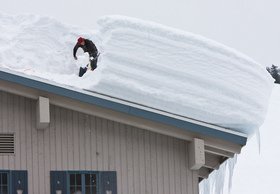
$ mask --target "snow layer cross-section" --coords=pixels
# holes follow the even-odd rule
[[[272,87],[272,81],[265,68],[246,56],[236,51],[218,43],[196,35],[149,22],[118,16],[110,16],[99,19],[101,43],[104,53],[101,65],[105,67],[102,73],[102,78],[98,84],[92,88],[101,92],[178,114],[188,117],[219,125],[249,134],[261,125],[265,116],[268,102]]]
[[[98,22],[99,28],[97,32],[65,25],[51,18],[28,15],[12,16],[0,14],[0,66],[72,86],[91,90],[184,116],[229,128],[250,134],[263,123],[272,86],[272,79],[263,66],[240,53],[216,42],[196,35],[150,22],[119,16],[109,16],[101,18]],[[87,72],[85,76],[80,79],[77,75],[79,65],[86,65],[88,56],[83,55],[79,50],[78,55],[80,64],[75,64],[72,54],[76,39],[81,35],[94,41],[101,52],[98,67],[94,72]]]

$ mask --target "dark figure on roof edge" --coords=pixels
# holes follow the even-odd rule
[[[77,60],[76,51],[77,53],[78,48],[82,48],[84,52],[88,52],[89,56],[89,65],[88,63],[86,67],[83,68],[81,66],[79,72],[79,77],[82,77],[87,70],[89,69],[93,71],[93,70],[97,68],[97,62],[99,54],[97,49],[95,45],[91,40],[83,38],[84,37],[79,37],[75,46],[73,50],[73,55],[75,60]]]

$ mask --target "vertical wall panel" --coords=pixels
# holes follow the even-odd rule
[[[77,130],[78,128],[78,114],[77,112],[73,112],[73,146],[74,150],[73,148],[74,153],[73,151],[74,157],[74,165],[73,170],[78,170],[79,168],[79,164],[80,164],[79,160],[80,156],[79,147],[79,130]]]
[[[152,187],[152,194],[156,194],[158,193],[157,180],[158,179],[157,174],[157,160],[156,156],[157,152],[156,147],[156,134],[154,133],[150,133],[150,138],[151,150],[150,154],[151,160],[151,173],[152,181],[151,179]]]
[[[36,122],[36,105],[35,101],[31,100],[33,101],[30,100],[31,114],[31,132],[32,140],[31,144],[32,150],[32,160],[33,176],[33,180],[34,182],[35,180],[36,184],[33,184],[34,188],[34,193],[40,193],[39,190],[39,182],[37,182],[39,180],[39,169],[38,152],[38,131],[35,124]]]
[[[0,91],[0,133],[1,133],[3,132],[4,116],[6,114],[4,109],[4,105],[5,105],[3,101],[3,98],[4,92]],[[3,167],[3,158],[4,157],[0,156],[0,167]]]
[[[181,181],[181,187],[182,193],[187,193],[187,186],[186,188],[187,182],[187,177],[186,179],[187,170],[188,166],[187,165],[185,153],[186,153],[185,150],[186,146],[185,148],[185,142],[181,140],[180,141],[180,167],[181,171],[180,169]]]
[[[55,132],[55,147],[56,163],[56,168],[58,169],[62,169],[62,155],[61,138],[61,114],[60,109],[59,107],[55,107],[55,128],[54,126]]]
[[[162,149],[162,135],[158,134],[156,134],[156,151],[157,149],[156,155],[157,165],[156,163],[157,167],[157,187],[158,193],[163,193],[163,166]]]
[[[68,134],[67,127],[67,113],[66,109],[62,108],[61,109],[61,133],[62,155],[62,170],[65,170],[69,169],[68,164],[68,137],[67,132]]]
[[[43,130],[42,129],[43,134],[44,146],[43,144],[44,154],[44,173],[45,177],[44,186],[45,193],[50,193],[50,181],[47,180],[50,180],[50,173],[49,173],[51,170],[51,158],[50,141],[50,129],[51,123],[50,125],[47,129]],[[52,117],[50,117],[52,123]],[[42,168],[41,165],[40,168]],[[39,189],[42,190],[42,188]]]
[[[20,97],[19,102],[20,104],[18,108],[19,110],[19,118],[16,119],[20,121],[19,130],[18,128],[19,132],[17,136],[21,136],[19,137],[20,145],[20,151],[19,149],[20,155],[16,155],[16,161],[20,163],[20,167],[16,169],[27,169],[27,165],[28,161],[27,156],[27,141],[26,124],[26,119],[25,114],[26,116],[25,107],[25,99],[24,97]],[[22,130],[23,127],[26,130]]]
[[[169,183],[170,179],[168,171],[169,160],[168,155],[168,138],[165,136],[163,136],[162,141],[162,151],[163,149],[162,153],[163,167],[163,186],[162,184],[163,189],[163,193],[165,194],[169,194]]]
[[[187,178],[187,192],[190,193],[194,193],[193,190],[193,179],[192,181],[193,177],[192,172],[188,173],[191,174],[185,178]],[[188,168],[189,164],[188,151],[188,147],[187,145],[189,144],[185,144],[185,153],[186,165]]]
[[[133,159],[132,142],[132,131],[131,126],[126,126],[126,142],[127,152],[126,156],[127,164],[127,175],[128,179],[127,183],[128,187],[128,193],[134,193],[133,180]]]
[[[102,163],[103,168],[101,169],[106,170],[110,169],[109,168],[108,153],[108,121],[106,119],[102,119],[101,122],[101,126],[102,142]]]
[[[175,167],[175,192],[176,194],[180,194],[182,193],[181,190],[181,179],[180,172],[181,174],[180,169],[181,171],[180,166],[180,142],[178,141],[174,141],[174,151]]]
[[[121,162],[121,174],[120,172],[121,180],[121,186],[122,190],[120,190],[124,193],[129,193],[128,190],[128,179],[127,162],[127,146],[126,130],[125,125],[121,124],[120,125],[120,144]]]
[[[86,115],[85,122],[85,142],[84,140],[85,144],[85,168],[86,170],[90,170],[91,168],[91,160],[92,156],[91,147],[91,131],[90,120],[90,116]]]
[[[175,180],[176,182],[175,175],[175,163],[174,146],[174,138],[168,137],[168,150],[169,166],[168,168],[169,172],[169,178],[170,176],[169,183],[169,193],[175,193]]]
[[[108,132],[107,130],[108,134],[108,170],[112,170],[116,169],[115,160],[116,156],[115,155],[115,141],[114,134],[115,136],[114,131],[114,122],[112,121],[108,121]]]
[[[118,193],[127,194],[133,193],[138,194],[150,194],[197,193],[197,172],[193,172],[188,169],[188,146],[187,142],[173,138],[105,119],[88,115],[52,105],[50,107],[50,117],[51,121],[50,125],[47,129],[41,130],[36,130],[36,100],[32,100],[3,92],[0,92],[0,132],[15,132],[15,155],[7,156],[0,155],[0,169],[7,169],[28,170],[28,188],[30,194],[50,194],[50,170],[113,170],[117,171],[117,185]]]
[[[34,167],[35,169],[36,165],[33,166],[33,162],[32,147],[32,139],[34,138],[32,132],[32,128],[31,109],[31,101],[27,99],[25,99],[25,128],[21,129],[22,130],[26,132],[26,155],[28,162],[27,160],[28,178],[28,189],[30,193],[35,193],[34,190],[34,185],[39,183],[36,182],[35,184],[33,183],[36,179],[34,181],[33,177]]]
[[[55,111],[55,106],[50,106],[50,112],[51,110],[50,119],[50,125],[49,134],[50,150],[50,169],[53,170],[57,170],[56,165],[56,153],[55,138],[56,140],[55,131],[55,122],[56,124],[55,114],[53,114]]]
[[[114,127],[113,125],[114,131],[114,143],[115,161],[115,169],[118,173],[118,188],[117,186],[118,193],[122,193],[122,189],[121,191],[122,185],[122,181],[121,160],[121,155],[120,138],[120,127],[119,123],[115,122],[114,123]]]
[[[193,192],[194,194],[198,194],[199,193],[198,184],[198,171],[190,171],[192,172],[193,182]]]
[[[139,158],[139,150],[138,129],[134,128],[132,128],[132,151],[133,157],[132,155],[133,165],[133,180],[134,194],[140,194],[140,177]]]
[[[91,132],[90,136],[91,140],[90,146],[91,144],[91,169],[98,169],[97,166],[97,135],[96,122],[96,118],[92,116],[90,118],[90,128]]]
[[[146,188],[145,181],[146,177],[145,168],[145,149],[144,134],[144,130],[138,130],[136,129],[138,132],[139,149],[139,178],[140,180],[138,184],[139,184],[140,188],[140,194],[145,193],[146,193],[145,188]]]
[[[145,185],[146,185],[145,189],[147,194],[152,194],[152,178],[151,161],[151,145],[150,132],[148,131],[144,131],[144,141],[145,147],[144,147],[145,165]]]
[[[44,155],[45,157],[44,148],[44,131],[42,130],[38,130],[38,176],[37,178],[39,182],[39,193],[45,190],[44,186],[46,181],[50,179],[46,179],[45,165],[44,162],[45,162]]]
[[[23,167],[21,162],[22,158],[23,154],[24,155],[26,154],[21,153],[21,144],[22,140],[21,136],[21,130],[20,130],[22,125],[21,124],[22,120],[20,116],[21,115],[23,115],[20,112],[20,99],[18,96],[14,96],[14,116],[13,114],[15,125],[15,130],[14,128],[15,134],[15,157],[16,155],[19,159],[19,160],[15,158],[15,169],[21,169],[25,167],[26,168],[25,166]],[[22,162],[24,162],[23,160]]]
[[[67,157],[68,169],[74,169],[74,150],[73,133],[73,111],[67,110],[66,124],[67,142]]]
[[[105,153],[102,152],[102,133],[101,124],[102,120],[100,118],[96,118],[96,125],[97,135],[96,139],[97,145],[96,147],[97,151],[97,169],[99,170],[103,170],[103,165],[102,160],[103,156],[101,156]]]
[[[80,113],[78,115],[78,130],[79,128],[78,132],[79,136],[78,140],[79,148],[79,169],[85,169],[85,140],[84,142],[85,138],[85,119],[84,114]]]
[[[3,105],[3,109],[4,113],[3,116],[3,125],[2,132],[8,132],[10,123],[9,122],[8,116],[9,117],[8,111],[9,113],[8,94],[6,93],[5,92],[2,99],[4,104]],[[9,167],[9,156],[5,155],[2,158],[3,163],[3,167],[6,169],[10,168]],[[11,130],[13,131],[12,127]]]
[[[12,129],[14,133],[15,132],[16,124],[17,121],[13,120],[16,118],[14,118],[15,112],[15,106],[13,106],[15,102],[14,101],[15,95],[9,94],[8,95],[8,124],[9,122],[8,129],[6,130]],[[13,155],[9,155],[8,160],[9,169],[15,169],[15,160]],[[16,136],[15,137],[16,139]]]

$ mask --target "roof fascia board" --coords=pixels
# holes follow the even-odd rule
[[[122,104],[121,102],[109,100],[108,97],[95,96],[85,91],[80,90],[76,91],[78,88],[63,87],[56,85],[52,85],[55,83],[50,83],[36,79],[32,79],[23,75],[18,74],[18,75],[13,72],[0,71],[0,79],[14,83],[33,88],[39,90],[44,91],[76,100],[79,101],[99,106],[105,108],[110,109],[138,117],[157,122],[177,127],[192,132],[197,133],[208,136],[225,140],[234,143],[241,145],[245,145],[247,140],[247,136],[241,133],[235,132],[222,128],[220,128],[225,130],[218,130],[216,126],[210,126],[200,125],[196,122],[192,122],[183,120],[162,114],[158,113],[158,111],[153,112],[150,110],[141,109],[140,107],[135,107],[126,103]]]
[[[188,141],[192,141],[193,138],[199,138],[205,140],[205,146],[208,146],[226,151],[234,153],[240,153],[242,146],[228,141],[211,137],[196,133],[192,133],[188,130],[180,129],[170,125],[166,125],[161,123],[135,116],[105,108],[91,104],[86,103],[75,100],[70,98],[39,90],[7,81],[0,80],[0,86],[1,90],[17,95],[25,97],[36,100],[41,96],[49,98],[50,104],[72,110],[86,114],[108,119],[117,122],[148,130],[157,133],[181,139]]]

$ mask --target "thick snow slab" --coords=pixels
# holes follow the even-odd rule
[[[102,92],[148,105],[186,116],[248,133],[261,125],[264,119],[272,85],[272,81],[264,67],[240,53],[218,43],[196,35],[169,28],[156,24],[128,18],[113,16],[99,20],[100,27],[100,34],[103,38],[102,46],[105,51],[102,62],[105,67],[103,71],[103,76],[98,85],[93,88]]]
[[[33,16],[11,16],[0,14],[0,66],[45,78],[61,83],[81,88],[92,90],[128,100],[173,113],[200,120],[250,134],[263,123],[273,82],[265,68],[251,59],[236,51],[218,43],[199,36],[160,25],[135,19],[117,16],[104,17],[99,20],[100,27],[96,33],[90,30],[83,30],[62,24],[52,19]],[[101,52],[97,70],[93,72],[87,72],[83,78],[77,77],[78,67],[87,63],[87,55],[82,54],[80,49],[78,53],[79,59],[78,63],[73,60],[72,51],[76,38],[81,35],[93,40]]]

